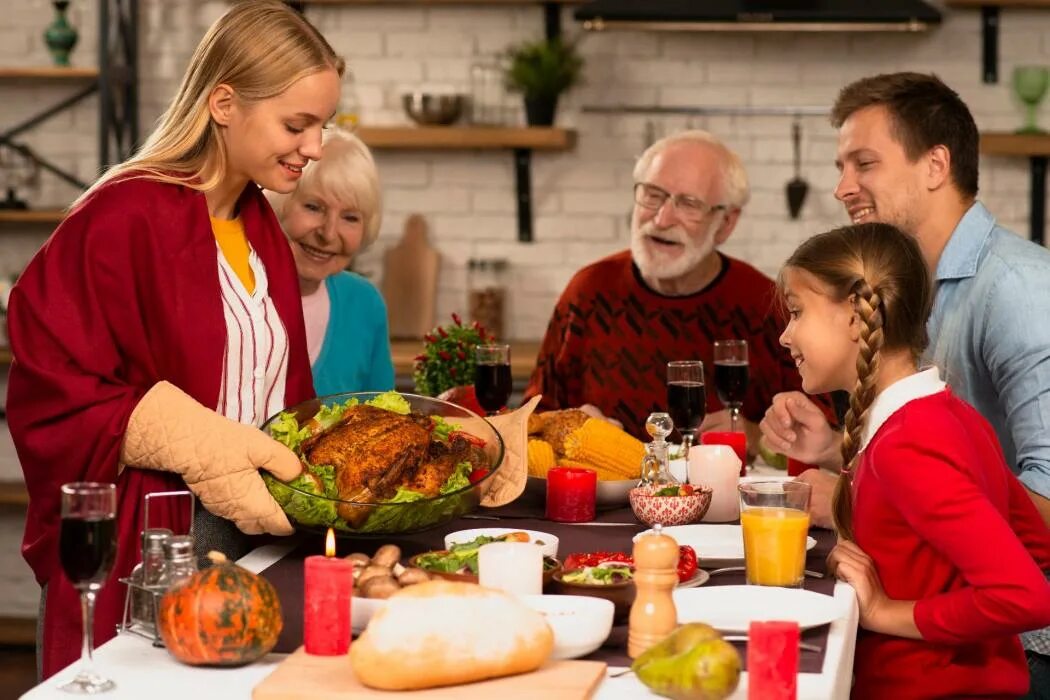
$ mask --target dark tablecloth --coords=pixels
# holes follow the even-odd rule
[[[488,527],[508,527],[542,531],[556,535],[560,540],[558,557],[562,559],[570,553],[603,550],[632,552],[632,536],[649,528],[638,523],[629,507],[601,512],[593,523],[578,525],[557,523],[543,519],[542,509],[530,504],[517,502],[506,507],[482,511],[471,517],[457,519],[433,530],[397,537],[371,538],[339,538],[338,555],[343,556],[355,552],[373,553],[381,544],[394,543],[402,549],[403,561],[418,553],[444,548],[444,535],[458,530]],[[289,653],[302,645],[303,587],[303,559],[308,555],[324,553],[323,535],[302,533],[293,551],[260,573],[276,587],[281,602],[284,616],[284,627],[274,652]],[[612,666],[629,666],[630,660],[626,653],[627,625],[614,626],[608,641],[599,650],[584,658],[604,661]],[[800,652],[800,673],[818,673],[822,671],[829,624],[802,632],[802,640],[821,647],[820,653],[805,651]],[[818,544],[807,554],[807,569],[824,573],[826,556],[835,543],[834,532],[815,528],[809,531]],[[807,577],[804,588],[832,596],[835,581],[829,577],[818,579]],[[744,584],[743,573],[730,572],[713,576],[705,586]],[[746,665],[746,642],[735,643]],[[601,526],[594,523],[620,523],[616,525]],[[703,568],[714,568],[701,561]]]

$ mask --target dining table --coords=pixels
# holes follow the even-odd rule
[[[185,666],[141,636],[122,632],[95,650],[97,670],[116,681],[116,688],[105,696],[117,700],[148,698],[152,700],[184,700],[188,698],[250,698],[252,691],[284,658],[302,644],[302,574],[304,557],[324,551],[324,535],[312,532],[304,532],[260,546],[238,561],[240,565],[268,579],[275,586],[282,603],[285,626],[274,650],[256,663],[236,668],[207,668]],[[455,531],[485,527],[505,527],[550,533],[560,538],[559,559],[571,553],[599,550],[631,552],[633,536],[647,529],[626,506],[599,512],[593,521],[581,524],[557,523],[544,519],[542,504],[522,499],[498,509],[483,509],[424,532],[376,538],[339,538],[338,555],[361,551],[370,554],[383,544],[394,543],[401,548],[403,562],[416,553],[444,548],[444,535]],[[799,652],[798,699],[825,700],[849,697],[859,612],[853,588],[826,575],[825,559],[836,540],[833,532],[812,527],[810,534],[817,542],[807,554],[806,568],[820,577],[806,576],[804,588],[833,597],[842,614],[828,624],[801,631],[801,640],[808,647]],[[631,663],[626,654],[627,625],[614,626],[607,643],[583,659],[604,661],[609,667],[593,697],[599,700],[656,697],[631,673],[622,673]],[[69,698],[57,688],[74,672],[74,664],[21,696],[27,700]],[[743,572],[729,571],[711,576],[698,591],[710,586],[744,584]],[[708,559],[700,545],[698,553],[700,568],[711,570],[742,562]],[[731,699],[747,699],[748,674],[745,670]],[[746,666],[746,641],[735,643]]]

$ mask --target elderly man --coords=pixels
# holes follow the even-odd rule
[[[757,446],[759,420],[775,392],[800,386],[798,376],[788,354],[777,343],[782,321],[774,311],[774,283],[749,265],[716,251],[731,235],[750,194],[747,177],[739,158],[711,134],[693,130],[671,135],[652,145],[637,162],[634,171],[634,203],[630,250],[613,254],[582,269],[574,276],[556,304],[525,396],[542,395],[541,410],[590,405],[589,410],[620,422],[634,436],[645,437],[644,423],[650,412],[667,410],[666,381],[667,361],[697,359],[705,361],[708,415],[700,429],[729,429],[729,418],[713,390],[713,342],[722,339],[746,339],[750,348],[751,387],[743,406],[744,426],[751,446]]]
[[[928,323],[930,342],[926,359],[940,367],[953,391],[970,403],[994,426],[1005,455],[1046,522],[1050,524],[1050,328],[1045,319],[1050,307],[1050,251],[1025,240],[998,225],[989,211],[978,201],[978,131],[970,111],[957,94],[935,76],[901,72],[862,79],[843,88],[831,113],[839,134],[837,161],[842,176],[835,193],[854,222],[882,221],[916,236],[936,283],[933,312]],[[761,425],[767,444],[797,459],[838,470],[840,437],[802,394],[792,392],[777,396]],[[1032,675],[1032,698],[1050,698],[1050,629],[1025,635]],[[812,515],[815,522],[831,528],[830,505],[835,476],[814,469],[800,477],[813,485]]]

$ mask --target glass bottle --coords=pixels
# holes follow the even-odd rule
[[[646,456],[643,462],[643,478],[640,485],[652,485],[658,487],[678,485],[681,483],[670,473],[669,464],[669,444],[666,439],[674,429],[674,424],[669,414],[665,412],[655,412],[650,414],[645,425],[647,433],[654,439],[646,447]]]
[[[349,132],[354,132],[360,123],[361,109],[360,101],[356,89],[356,81],[348,68],[345,73],[341,86],[340,98],[337,107],[333,123]]]
[[[157,587],[163,576],[166,568],[164,546],[168,539],[173,536],[172,530],[165,528],[146,528],[142,534],[142,562],[132,569],[131,578],[135,585],[132,586],[132,625],[137,624],[152,629],[155,621],[155,609],[153,593],[149,590]]]
[[[487,260],[471,259],[468,263],[468,314],[471,319],[481,324],[497,339],[504,339],[505,323],[506,276],[508,265],[506,259]]]

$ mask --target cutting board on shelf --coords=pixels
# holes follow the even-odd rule
[[[384,253],[381,290],[387,306],[390,336],[394,339],[420,339],[434,327],[435,305],[440,258],[440,253],[428,242],[427,223],[421,214],[412,214],[406,221],[403,235],[399,243]]]
[[[356,679],[347,656],[329,657],[307,655],[300,647],[252,690],[252,700],[373,700],[410,697],[416,700],[535,700],[543,698],[556,698],[560,700],[588,700],[605,677],[606,663],[593,661],[551,661],[535,672],[461,685],[399,693],[367,688]]]

